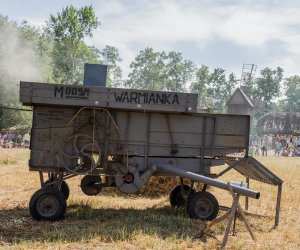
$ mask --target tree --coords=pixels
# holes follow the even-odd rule
[[[166,56],[163,52],[160,56],[164,56],[164,60],[165,68],[164,66],[165,84],[165,89],[171,91],[182,91],[180,92],[186,91],[187,84],[190,82],[195,72],[195,68],[194,63],[188,60],[183,60],[182,54],[174,51],[170,51]]]
[[[8,108],[13,108],[11,109],[0,109],[0,130],[5,129],[12,129],[10,128],[17,129],[28,129],[31,127],[32,117],[32,112],[30,111],[25,111],[14,109],[17,108],[22,108],[20,103],[12,103],[8,105],[5,106]]]
[[[107,84],[107,86],[114,86],[116,87],[121,85],[122,83],[122,72],[121,67],[117,64],[122,61],[121,57],[120,57],[118,49],[112,46],[107,46],[100,52],[102,61],[103,64],[108,65]]]
[[[152,48],[146,48],[140,52],[135,59],[130,65],[130,68],[133,70],[129,74],[129,78],[126,83],[127,87],[139,89],[156,90],[164,90],[164,83],[162,83],[165,78],[162,70],[164,67],[163,58],[165,55],[165,53],[154,52]]]
[[[229,76],[225,86],[223,86],[223,96],[226,101],[228,101],[231,96],[233,93],[235,88],[236,88],[238,81],[236,78],[236,77],[232,72]]]
[[[286,108],[289,110],[296,112],[300,112],[300,76],[296,75],[285,79],[285,84],[284,82],[285,87],[286,103]]]
[[[53,70],[54,78],[66,83],[78,83],[82,78],[82,68],[83,70],[82,58],[96,51],[84,44],[83,39],[87,37],[92,37],[92,33],[98,26],[100,24],[95,14],[92,6],[87,6],[77,9],[71,5],[63,9],[60,13],[58,12],[56,16],[52,15],[47,23],[47,32],[50,34],[54,41],[53,56]]]
[[[215,69],[212,73],[208,70],[210,69],[206,66],[202,65],[196,72],[196,79],[191,85],[191,91],[199,95],[198,99],[198,103],[200,107],[207,107],[211,109],[216,112],[224,112],[225,108],[226,101],[230,98],[237,83],[237,80],[234,74],[232,72],[229,76],[227,81],[224,69],[219,68]]]
[[[164,52],[156,52],[151,48],[147,48],[141,52],[130,65],[131,70],[133,71],[129,74],[129,78],[125,85],[132,88],[154,90],[177,91],[185,91],[188,83],[190,82],[193,76],[195,70],[195,66],[192,62],[187,60],[183,60],[181,53],[176,52],[172,51],[168,53]]]
[[[262,100],[266,103],[265,108],[268,108],[267,109],[271,106],[271,102],[280,95],[280,84],[283,78],[283,69],[279,67],[278,66],[276,70],[273,70],[267,67],[260,72],[261,76],[257,78],[255,82],[255,86],[253,92],[253,97],[256,99]]]
[[[193,93],[197,93],[198,95],[198,104],[203,107],[204,106],[206,106],[205,99],[206,101],[207,89],[207,85],[209,85],[211,80],[211,75],[207,66],[203,65],[196,71],[196,77],[194,83],[193,81],[190,88]]]

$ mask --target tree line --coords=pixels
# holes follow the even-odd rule
[[[127,77],[123,77],[123,73],[120,65],[121,59],[118,48],[108,45],[102,48],[87,45],[85,38],[92,37],[95,30],[102,27],[96,15],[92,6],[86,6],[78,9],[72,6],[67,6],[55,15],[51,15],[43,27],[39,28],[33,26],[24,21],[20,24],[11,20],[7,17],[0,15],[0,39],[1,43],[0,50],[0,107],[19,107],[17,85],[19,81],[23,80],[22,69],[24,74],[32,72],[31,76],[38,72],[37,80],[50,83],[71,84],[83,84],[83,69],[84,63],[95,63],[108,65],[107,85],[114,87],[123,87],[141,89],[188,92],[199,93],[199,107],[208,107],[214,112],[226,112],[225,103],[233,93],[237,86],[242,84],[248,86],[250,99],[263,101],[263,106],[256,111],[257,118],[271,110],[300,112],[300,76],[285,77],[283,68],[278,67],[274,69],[267,67],[260,71],[259,75],[254,78],[249,75],[241,79],[232,73],[228,74],[223,68],[211,69],[205,65],[198,66],[193,62],[184,58],[182,53],[174,51],[156,51],[152,48],[148,47],[140,51],[130,65],[130,71]],[[15,127],[30,127],[31,118],[29,112],[11,111],[0,109],[0,129]]]

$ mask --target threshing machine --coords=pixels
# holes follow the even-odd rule
[[[173,207],[187,205],[187,212],[191,218],[212,220],[218,215],[219,205],[215,196],[205,190],[208,185],[228,190],[227,183],[215,179],[233,167],[247,178],[251,178],[275,185],[282,184],[281,180],[248,155],[250,120],[249,116],[243,115],[197,113],[197,94],[151,91],[94,86],[62,85],[28,82],[20,82],[20,101],[25,105],[33,107],[33,117],[31,135],[29,167],[31,171],[39,171],[41,188],[32,195],[29,205],[30,212],[33,218],[45,220],[58,220],[64,218],[69,191],[66,180],[82,174],[81,189],[86,195],[98,195],[103,187],[115,187],[125,193],[133,193],[139,190],[151,176],[169,176],[180,177],[181,183],[170,192],[170,202]],[[236,185],[231,185],[235,193],[257,199],[261,195],[256,191]],[[212,175],[211,170],[213,166],[222,165],[225,161],[230,166],[221,173]],[[194,183],[204,183],[202,190],[196,190]],[[184,184],[183,179],[191,180],[191,185]]]

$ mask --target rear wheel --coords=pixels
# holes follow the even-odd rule
[[[216,218],[218,214],[219,210],[219,205],[217,200],[214,195],[208,192],[204,191],[200,191],[195,193],[190,196],[187,205],[187,210],[189,217],[195,219],[208,220],[212,220]]]
[[[187,202],[189,193],[190,193],[190,186],[185,184],[184,186],[183,184],[183,193],[182,190],[182,186],[180,185],[174,187],[169,196],[169,200],[171,205],[173,208],[177,208],[185,206]],[[191,194],[195,192],[194,188],[191,192]]]
[[[66,198],[64,194],[55,187],[45,187],[35,192],[31,198],[29,203],[29,207],[30,213],[33,219],[39,220],[54,221],[63,219],[66,211]]]

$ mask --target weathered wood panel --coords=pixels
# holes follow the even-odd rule
[[[48,84],[29,82],[21,82],[20,87],[20,101],[26,105],[58,105],[78,107],[101,107],[122,109],[169,112],[196,112],[198,95],[197,94],[156,91],[152,91],[128,89],[111,88],[101,87],[90,87],[70,85],[64,85]]]

